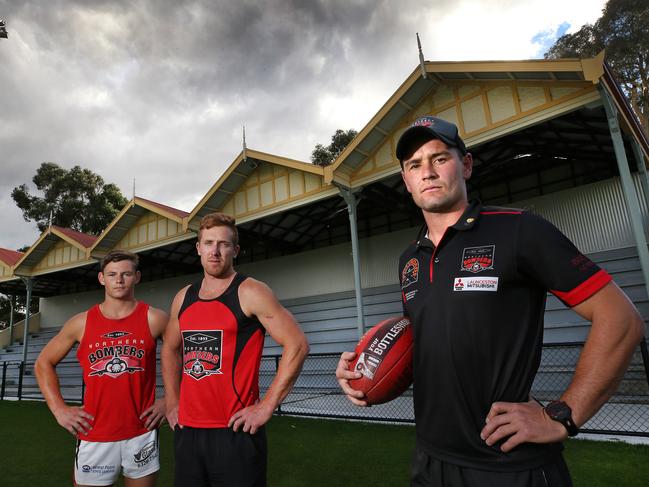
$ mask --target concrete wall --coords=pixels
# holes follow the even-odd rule
[[[351,244],[347,243],[288,256],[236,266],[238,271],[267,283],[281,300],[349,291],[354,290]],[[397,273],[398,257],[401,251],[416,233],[417,229],[409,229],[402,231],[361,240],[359,244],[362,258],[361,267],[364,288],[370,288],[397,283]],[[68,318],[87,309],[103,299],[103,290],[40,299],[40,309],[43,317],[41,326],[45,328],[61,326]],[[136,297],[168,312],[174,295],[184,286],[201,278],[200,273],[152,282],[140,283],[137,288]]]
[[[102,301],[104,296],[103,289],[94,291],[40,299],[41,324],[42,328],[60,327],[69,317],[86,310],[95,304]],[[137,288],[136,293],[137,298],[147,302],[156,307],[168,311],[175,293],[183,286],[198,279],[199,275],[195,274],[185,277],[168,279],[159,281],[140,283]]]

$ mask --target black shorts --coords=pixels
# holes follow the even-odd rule
[[[235,433],[231,428],[205,428],[177,427],[174,432],[175,472],[174,486],[179,487],[266,487],[266,474],[267,450],[265,429],[261,428],[255,435],[240,431]]]
[[[534,469],[514,472],[498,472],[481,470],[462,467],[444,462],[432,457],[422,450],[417,449],[413,457],[411,475],[411,487],[418,487],[569,487],[573,486],[566,463],[561,455],[553,462]]]

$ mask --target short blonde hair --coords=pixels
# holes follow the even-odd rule
[[[202,230],[212,228],[218,226],[224,226],[231,229],[233,236],[233,243],[235,246],[239,244],[239,237],[234,218],[223,213],[217,212],[206,215],[201,219],[198,234],[198,240],[200,243]]]

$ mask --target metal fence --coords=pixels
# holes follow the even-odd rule
[[[340,356],[336,354],[311,354],[307,360],[293,390],[280,407],[278,414],[354,419],[370,421],[414,423],[412,389],[407,390],[402,396],[388,403],[367,408],[359,408],[350,403],[342,394],[333,374]],[[594,417],[581,428],[585,432],[649,437],[649,357],[645,341],[634,354],[630,365],[616,392]],[[559,398],[571,381],[577,361],[583,347],[583,343],[544,344],[541,362],[532,390],[532,396],[545,403]],[[260,374],[260,386],[264,389],[268,387],[274,376],[279,357],[264,357]]]
[[[278,409],[277,414],[332,418],[341,418],[370,421],[405,423],[414,423],[412,389],[407,390],[402,396],[388,403],[367,408],[356,407],[345,398],[337,384],[334,372],[339,358],[339,354],[311,354],[307,359],[293,390]],[[596,433],[641,436],[649,436],[649,358],[646,341],[634,354],[630,365],[616,392],[594,417],[585,424],[581,431]],[[544,344],[540,367],[533,385],[532,393],[535,398],[544,402],[559,398],[561,394],[568,386],[575,370],[575,365],[583,347],[583,343]],[[1,399],[42,399],[33,372],[33,363],[1,362],[2,368]],[[81,402],[84,390],[80,367],[76,361],[67,359],[58,365],[57,370],[64,399],[69,402]],[[263,356],[260,369],[260,388],[263,394],[274,378],[280,356]],[[162,382],[158,376],[158,393],[162,395]]]

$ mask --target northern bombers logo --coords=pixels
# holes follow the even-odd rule
[[[205,377],[216,374],[222,374],[221,370],[222,360],[221,362],[222,339],[223,330],[201,330],[199,331],[188,330],[182,331],[183,343],[183,372],[197,381]]]
[[[403,289],[418,281],[419,263],[416,258],[412,258],[407,262],[402,271],[401,278],[401,285],[402,289]]]
[[[472,247],[463,249],[463,254],[461,268],[462,271],[467,271],[475,274],[487,270],[494,269],[494,263],[495,245],[487,245],[489,246]]]
[[[91,364],[90,367],[93,371],[88,374],[90,376],[106,376],[115,378],[125,373],[133,373],[145,370],[140,366],[145,355],[145,351],[134,346],[124,345],[109,345],[95,350],[87,356]]]

